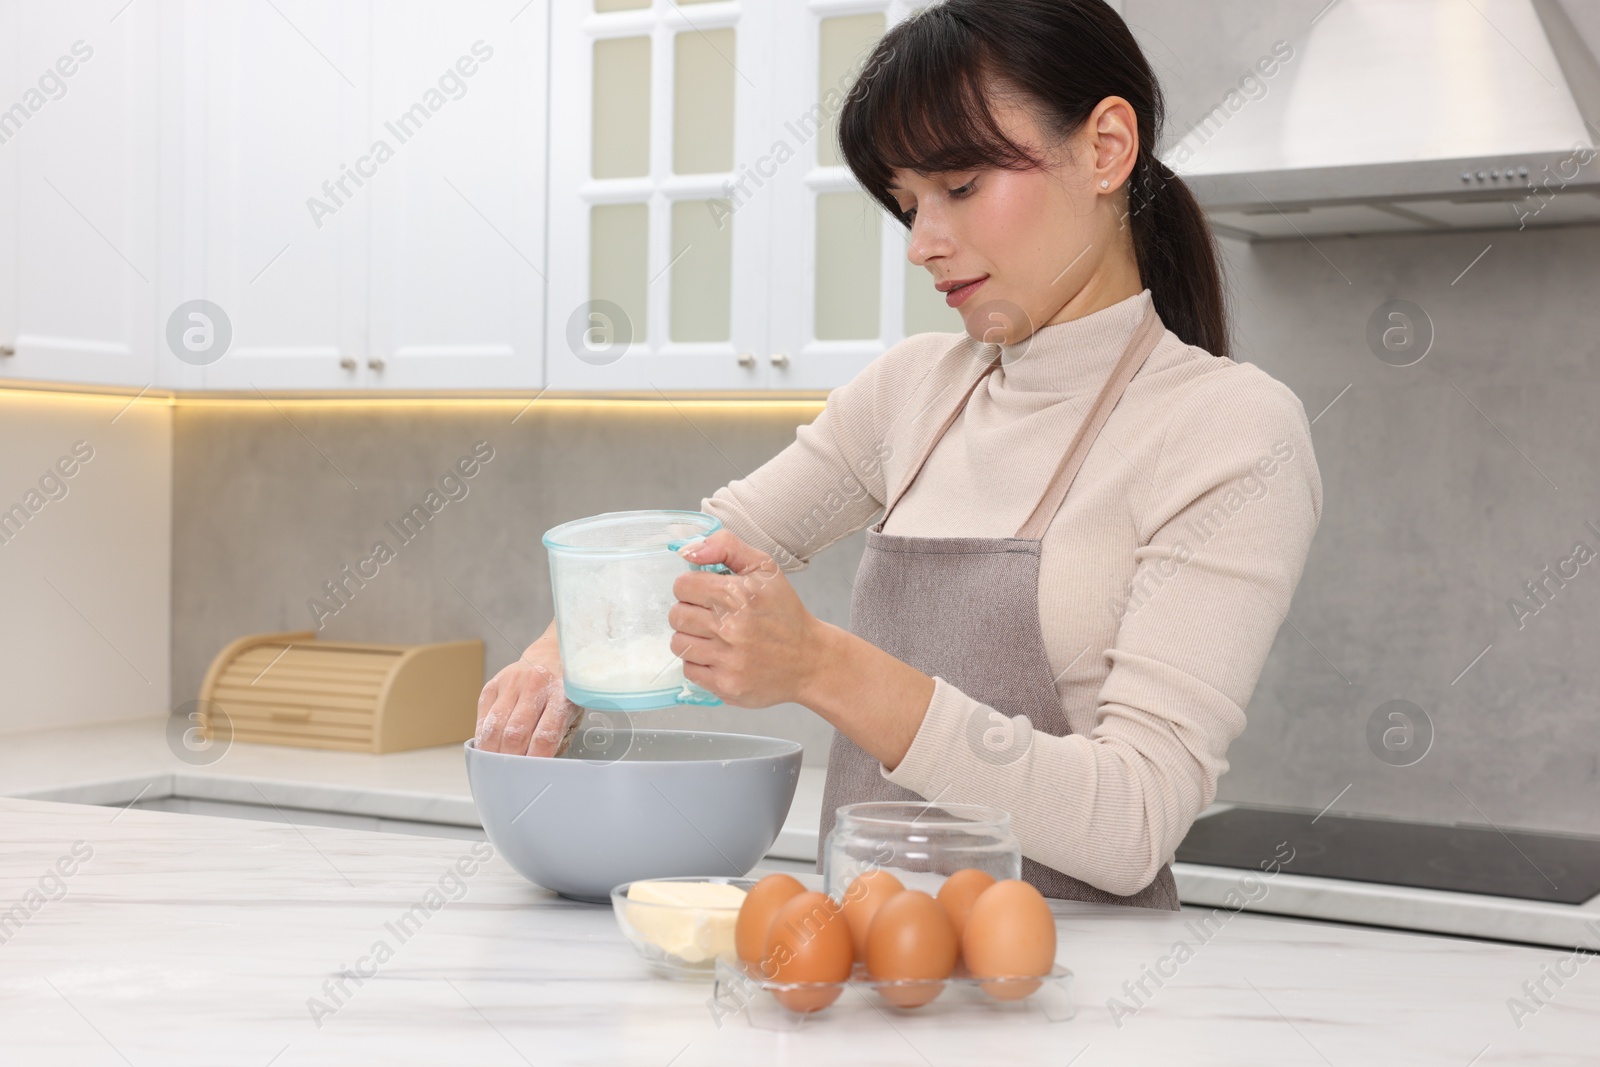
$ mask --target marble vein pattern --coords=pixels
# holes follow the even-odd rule
[[[33,1065],[133,1065],[588,1064],[688,1067],[695,1064],[1116,1064],[1575,1064],[1596,1062],[1600,1030],[1600,970],[1570,952],[1236,913],[1198,945],[1193,925],[1209,908],[1172,913],[1055,901],[1061,963],[1074,971],[1075,1018],[1055,1023],[1032,1014],[885,1010],[854,996],[784,1032],[753,1027],[744,1015],[716,1020],[709,985],[655,978],[621,936],[608,907],[569,902],[524,881],[485,843],[33,800],[0,799],[0,910],[0,1044],[0,1062]],[[1512,1010],[1532,987],[1540,1003],[1532,1013]],[[1179,940],[1193,951],[1175,961]]]

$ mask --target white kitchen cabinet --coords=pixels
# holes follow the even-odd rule
[[[169,382],[177,387],[247,390],[476,390],[537,386],[542,383],[544,83],[547,20],[542,1],[513,12],[483,4],[442,5],[411,1],[381,5],[197,3],[187,9],[184,176],[185,292],[216,302],[232,323],[232,345],[222,358],[197,368],[166,352]]]
[[[182,81],[173,150],[182,193],[172,204],[171,232],[180,236],[169,305],[200,297],[217,305],[232,334],[221,357],[201,351],[183,360],[163,344],[163,383],[175,388],[221,388],[237,390],[342,389],[366,385],[368,346],[367,282],[373,189],[346,184],[347,197],[331,186],[370,144],[368,118],[371,87],[368,10],[360,3],[255,5],[231,1],[181,4],[173,45],[181,49]],[[308,200],[330,204],[331,214],[312,216]]]
[[[768,386],[765,258],[769,244],[770,197],[734,204],[727,186],[736,161],[754,157],[767,135],[775,73],[775,3],[767,0],[675,4],[666,0],[573,0],[553,8],[551,77],[555,101],[551,117],[550,229],[552,258],[546,338],[548,378],[554,388],[584,390],[764,389]]]
[[[371,51],[373,57],[370,138],[392,144],[396,154],[370,182],[371,198],[368,375],[372,386],[403,389],[483,389],[537,386],[543,381],[544,239],[548,14],[542,1],[527,6],[388,1],[372,6]]]
[[[964,328],[958,312],[945,306],[927,270],[907,260],[908,232],[861,189],[844,165],[837,148],[837,116],[856,79],[873,74],[866,65],[872,48],[887,28],[921,5],[810,0],[785,6],[779,33],[799,62],[784,65],[775,117],[778,134],[800,145],[802,165],[783,168],[776,174],[772,196],[784,206],[775,215],[770,263],[771,306],[769,348],[786,356],[774,370],[773,389],[827,390],[846,381],[887,348],[910,334],[927,331],[958,332]]]
[[[744,0],[689,4],[660,0],[596,0],[557,7],[553,24],[552,77],[563,105],[552,114],[551,236],[561,269],[552,272],[547,340],[548,382],[558,389],[652,391],[826,390],[841,383],[908,332],[961,329],[959,316],[914,290],[908,304],[904,230],[858,190],[833,149],[835,115],[876,39],[910,7],[879,0],[811,0],[782,4]]]
[[[145,387],[153,383],[159,227],[157,221],[159,116],[158,50],[161,11],[152,4],[117,14],[79,4],[0,3],[0,210],[0,351],[0,383],[7,378]]]
[[[13,374],[15,366],[15,343],[19,318],[15,297],[20,267],[18,245],[18,216],[13,208],[18,202],[18,152],[11,149],[11,140],[17,134],[13,123],[0,116],[0,383]],[[19,10],[14,2],[0,3],[0,96],[7,100],[14,99],[20,86],[18,74]]]
[[[13,100],[81,37],[96,53],[0,150],[0,341],[0,375],[69,382],[244,391],[485,391],[542,387],[589,392],[828,390],[910,332],[961,329],[922,271],[905,262],[905,231],[859,191],[835,156],[833,117],[875,39],[920,0],[575,0],[521,5],[214,0],[155,0],[91,18],[75,6],[0,1],[0,82]]]

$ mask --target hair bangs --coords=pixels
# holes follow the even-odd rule
[[[860,185],[902,223],[906,222],[890,189],[898,169],[927,175],[996,167],[1020,169],[1041,165],[1024,148],[1006,137],[990,108],[991,93],[1007,93],[1000,79],[990,75],[982,41],[969,33],[950,34],[950,27],[931,27],[937,8],[901,24],[881,40],[850,93],[839,119],[840,154]],[[949,48],[952,36],[958,45]]]

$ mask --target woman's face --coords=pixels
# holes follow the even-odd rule
[[[911,263],[925,267],[941,292],[959,283],[979,282],[946,298],[958,308],[969,336],[990,343],[1016,343],[1043,326],[1076,318],[1141,291],[1129,227],[1124,224],[1126,193],[1122,186],[1137,157],[1137,132],[1131,107],[1118,96],[1103,100],[1073,140],[1051,144],[1026,106],[994,100],[995,116],[1008,137],[1051,165],[1022,171],[993,168],[934,175],[898,170],[890,189],[902,212],[914,211],[907,255]]]

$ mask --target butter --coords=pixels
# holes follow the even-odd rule
[[[733,885],[710,882],[642,881],[630,885],[625,910],[627,921],[643,938],[672,956],[689,963],[705,962],[735,952],[735,929],[738,911],[746,896],[745,890]]]

